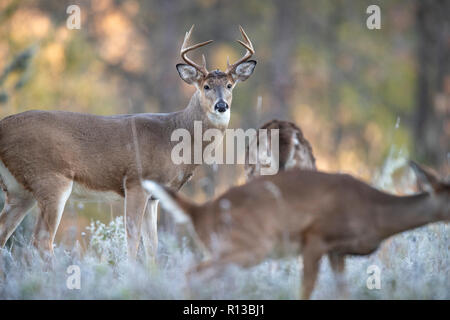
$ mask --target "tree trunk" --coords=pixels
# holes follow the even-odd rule
[[[418,69],[417,92],[414,135],[415,150],[418,157],[435,166],[439,166],[445,164],[449,147],[450,135],[449,130],[444,128],[449,126],[450,116],[450,21],[448,15],[450,8],[450,2],[443,0],[418,0],[417,5],[416,25],[418,36],[417,57]]]
[[[267,116],[271,118],[277,117],[285,117],[289,115],[289,101],[292,94],[292,58],[294,49],[299,36],[296,22],[300,9],[300,1],[294,1],[285,0],[281,1],[277,1],[277,6],[275,16],[273,40],[271,45],[273,53],[270,64],[272,78],[271,93],[272,103],[269,108]]]

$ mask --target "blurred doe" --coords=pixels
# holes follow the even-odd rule
[[[141,186],[142,179],[150,179],[177,190],[183,186],[192,175],[197,164],[175,165],[171,160],[171,151],[176,142],[171,142],[171,134],[175,129],[184,128],[193,135],[194,121],[201,121],[203,128],[214,128],[224,131],[228,126],[233,89],[237,83],[250,77],[257,62],[249,59],[255,52],[252,43],[240,26],[243,40],[237,40],[246,50],[244,56],[232,65],[227,61],[227,68],[225,72],[217,70],[211,72],[207,71],[205,57],[201,66],[186,56],[190,52],[213,41],[187,46],[194,26],[185,35],[180,54],[185,63],[176,65],[180,77],[187,83],[195,86],[196,90],[185,110],[171,113],[101,116],[61,111],[29,111],[6,117],[0,121],[0,184],[6,194],[6,201],[0,216],[0,247],[2,247],[32,207],[37,203],[40,211],[33,237],[33,244],[49,253],[53,253],[53,242],[67,200],[71,197],[80,201],[125,199],[125,221],[129,256],[133,258],[137,256],[142,226],[144,247],[148,256],[154,257],[157,249],[157,203]],[[150,212],[143,219],[148,206]]]
[[[312,148],[309,142],[304,136],[302,131],[297,125],[292,122],[274,119],[261,126],[259,130],[279,130],[279,136],[278,169],[282,171],[292,168],[298,168],[308,170],[316,170],[315,159]],[[248,181],[249,180],[260,175],[261,167],[270,167],[270,161],[275,161],[272,154],[270,159],[261,159],[258,153],[260,143],[266,143],[265,150],[272,150],[271,145],[271,135],[267,135],[267,141],[260,141],[259,135],[255,135],[255,137],[250,141],[246,151],[245,172]],[[250,158],[256,159],[256,163],[251,163]]]
[[[308,299],[313,291],[319,268],[321,257],[327,255],[338,281],[344,270],[345,259],[346,255],[368,255],[375,251],[383,240],[398,233],[434,222],[450,220],[450,184],[441,180],[430,170],[411,162],[411,166],[415,170],[421,192],[413,195],[405,196],[397,196],[382,192],[347,174],[332,174],[308,170],[292,169],[280,172],[276,175],[257,177],[246,184],[230,189],[219,197],[202,205],[198,205],[172,190],[150,181],[144,181],[144,187],[161,200],[162,205],[180,218],[184,215],[191,220],[199,238],[210,251],[210,258],[198,264],[191,272],[196,273],[209,270],[215,274],[228,264],[235,264],[245,267],[250,267],[270,257],[282,257],[303,254],[303,268],[302,297]]]

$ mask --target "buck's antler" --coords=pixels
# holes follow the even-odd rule
[[[200,43],[187,47],[187,43],[189,40],[192,32],[194,28],[193,24],[191,28],[188,32],[186,32],[182,47],[180,53],[183,60],[188,64],[194,67],[206,76],[208,73],[208,71],[206,67],[206,60],[204,55],[202,55],[203,63],[203,65],[201,66],[193,61],[185,55],[188,53],[188,52],[213,42],[213,40],[205,41],[207,42]]]
[[[249,38],[241,26],[239,26],[244,41],[240,40],[237,40],[240,44],[246,48],[247,50],[244,56],[232,65],[229,64],[229,60],[227,58],[227,66],[226,73],[229,73],[235,70],[237,66],[243,62],[247,61],[255,52],[255,51],[251,42]]]

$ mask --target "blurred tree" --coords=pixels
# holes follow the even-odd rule
[[[295,31],[298,31],[297,23],[299,14],[302,12],[301,6],[303,1],[299,1],[282,0],[277,2],[274,19],[271,43],[270,47],[272,55],[270,62],[271,75],[270,90],[272,96],[270,109],[268,117],[273,118],[286,117],[289,113],[290,100],[292,96],[293,84],[293,54],[297,42],[300,41],[300,33]]]
[[[433,165],[441,165],[446,163],[450,146],[450,133],[448,128],[450,124],[450,1],[442,0],[418,0],[417,5],[416,25],[418,38],[417,49],[417,64],[418,72],[414,135],[415,148],[418,156]]]
[[[10,90],[13,91],[18,90],[24,86],[29,79],[30,75],[30,71],[31,61],[37,51],[38,46],[35,44],[28,48],[18,54],[12,60],[4,69],[0,76],[0,103],[6,103],[9,98],[9,94],[4,87],[4,85],[8,77],[15,73],[19,74],[17,81],[16,79]]]

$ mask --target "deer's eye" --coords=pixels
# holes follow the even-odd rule
[[[227,84],[227,88],[230,89],[232,88],[232,84]]]
[[[209,90],[210,89],[209,85],[204,85],[204,87],[202,87],[206,90]]]

